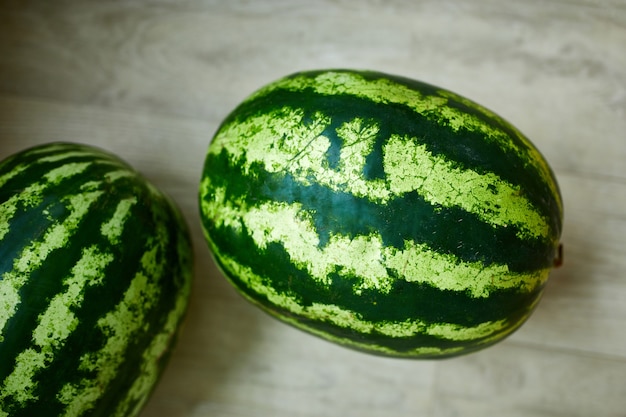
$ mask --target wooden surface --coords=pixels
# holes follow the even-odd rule
[[[2,1],[0,8],[0,158],[34,144],[57,140],[76,141],[98,145],[122,156],[178,202],[194,232],[196,272],[192,302],[182,337],[163,377],[141,417],[156,417],[471,416],[626,416],[626,2],[614,0],[442,1],[286,1],[135,0],[131,1]],[[407,76],[442,86],[474,99],[501,114],[528,135],[554,167],[565,201],[565,266],[553,273],[544,298],[532,318],[505,342],[476,354],[444,361],[409,361],[374,357],[335,346],[275,321],[240,298],[215,269],[200,231],[197,206],[197,187],[205,150],[221,119],[244,97],[267,82],[299,70],[331,67],[369,68]]]

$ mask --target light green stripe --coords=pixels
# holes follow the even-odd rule
[[[140,375],[133,383],[123,399],[119,403],[113,417],[122,417],[130,415],[138,415],[146,401],[159,376],[159,371],[158,362],[160,357],[165,354],[172,341],[172,337],[176,331],[177,326],[181,319],[186,309],[188,292],[186,288],[181,290],[181,294],[177,300],[175,307],[168,315],[165,325],[159,334],[156,335],[150,345],[143,354],[141,366]],[[129,408],[133,405],[133,410],[129,413]]]
[[[84,149],[67,151],[67,144],[59,144],[57,145],[48,145],[44,147],[38,147],[24,152],[24,156],[42,153],[51,154],[46,156],[42,156],[32,162],[20,164],[12,169],[8,172],[0,177],[0,188],[12,178],[21,173],[38,165],[46,163],[57,163],[66,159],[78,157],[79,158],[90,157],[94,159],[89,162],[76,162],[64,164],[50,171],[43,176],[50,182],[57,184],[62,180],[81,173],[90,165],[93,163],[100,165],[111,165],[126,169],[127,167],[121,162],[99,152],[88,149]],[[63,150],[63,152],[55,152],[56,149]]]
[[[66,159],[73,158],[82,158],[87,156],[96,158],[97,159],[102,159],[102,154],[98,152],[94,152],[88,149],[74,150],[69,151],[63,148],[64,152],[52,153],[47,156],[43,156],[37,159],[36,163],[45,163],[58,162]],[[49,151],[54,150],[49,148],[47,150]]]
[[[186,311],[191,284],[191,276],[185,271],[185,276],[181,277],[184,286],[179,289],[175,306],[169,313],[164,326],[160,332],[155,336],[150,345],[143,353],[140,375],[133,383],[127,393],[126,397],[120,401],[113,417],[123,417],[129,415],[135,415],[139,414],[159,376],[159,360],[166,352],[171,345],[173,336],[176,332],[178,326]],[[189,249],[188,247],[182,248],[181,246],[178,253],[186,253]],[[133,411],[129,413],[128,410],[133,405]]]
[[[9,231],[10,227],[11,221],[17,210],[17,204],[19,200],[20,196],[18,195],[14,195],[6,201],[0,205],[0,242]]]
[[[218,227],[224,225],[241,232],[244,226],[258,247],[262,249],[275,242],[283,246],[295,266],[307,271],[312,279],[326,285],[330,284],[330,273],[336,273],[353,278],[355,295],[366,289],[374,289],[383,293],[390,291],[396,278],[390,274],[390,270],[406,280],[426,283],[443,290],[466,291],[471,297],[488,297],[491,291],[514,288],[527,292],[534,290],[548,279],[549,269],[525,273],[511,272],[506,265],[496,264],[486,266],[479,262],[465,262],[455,256],[442,254],[432,250],[426,245],[407,240],[403,249],[383,246],[381,234],[359,235],[351,238],[337,234],[331,234],[328,243],[322,248],[319,244],[319,237],[312,218],[297,203],[269,202],[256,207],[246,207],[241,201],[237,206],[225,199],[224,189],[216,189],[213,199],[201,202],[203,213],[214,221]],[[204,178],[202,185],[203,189],[210,189],[210,179]]]
[[[101,226],[101,233],[113,244],[119,243],[119,239],[123,231],[125,222],[130,212],[131,207],[137,203],[137,197],[127,198],[119,202],[113,215],[108,221]]]
[[[191,248],[184,229],[179,229],[177,240],[177,251],[179,258],[179,264],[181,268],[181,274],[176,280],[181,283],[176,295],[176,302],[173,309],[169,312],[164,325],[160,332],[155,336],[150,345],[144,352],[141,367],[140,376],[134,381],[125,398],[121,400],[115,412],[114,417],[133,416],[139,414],[159,376],[159,362],[168,349],[172,347],[174,337],[186,312],[191,289],[192,275],[192,269],[187,265],[190,265]],[[132,405],[133,411],[127,411]],[[183,218],[177,218],[182,222]],[[177,212],[173,213],[178,216]]]
[[[337,133],[344,135],[344,145],[340,151],[340,158],[337,169],[331,169],[326,162],[326,155],[331,145],[331,140],[321,134],[330,124],[330,119],[320,113],[316,113],[305,122],[303,110],[284,108],[279,111],[252,117],[240,122],[224,126],[214,139],[209,149],[209,153],[219,154],[223,148],[231,154],[233,160],[239,160],[245,156],[242,168],[246,174],[252,163],[261,163],[269,173],[290,172],[298,182],[308,185],[314,180],[336,191],[340,190],[383,202],[393,196],[383,180],[365,181],[362,172],[366,162],[365,158],[371,151],[378,126],[371,121],[365,122],[360,119],[355,119],[340,127]],[[364,134],[362,138],[357,137],[359,127]],[[363,155],[358,152],[368,152]]]
[[[44,177],[48,182],[54,185],[58,185],[63,180],[80,174],[86,170],[93,162],[76,162],[74,163],[68,163],[61,166],[53,169],[46,173]]]
[[[0,240],[8,233],[14,215],[21,204],[24,208],[33,207],[42,201],[42,195],[51,185],[57,185],[63,180],[84,172],[92,162],[86,162],[84,163],[77,163],[67,164],[49,171],[43,177],[43,181],[34,183],[13,195],[6,201],[0,205]]]
[[[420,92],[385,78],[367,80],[360,74],[353,72],[338,72],[328,71],[313,77],[304,74],[279,80],[261,89],[249,97],[246,101],[251,101],[279,89],[298,91],[310,89],[316,93],[324,95],[333,95],[344,94],[366,99],[376,103],[395,103],[405,105],[421,115],[435,121],[439,124],[448,126],[453,130],[465,129],[482,133],[485,140],[496,143],[504,150],[517,154],[520,159],[526,161],[535,168],[555,196],[559,195],[548,165],[535,147],[516,129],[504,120],[478,104],[445,90],[440,91],[438,96],[424,95]],[[448,105],[448,100],[459,101],[483,114],[497,117],[498,121],[515,133],[514,139],[507,132],[487,124],[474,115],[468,114],[457,108]],[[516,139],[527,145],[523,147],[516,146]]]
[[[488,297],[492,290],[517,289],[524,292],[531,292],[540,286],[544,285],[549,276],[550,268],[546,268],[526,273],[519,273],[510,271],[507,265],[495,264],[485,266],[480,262],[464,262],[450,254],[443,254],[432,250],[426,245],[407,240],[402,250],[391,247],[385,247],[383,251],[384,266],[411,282],[422,282],[443,290],[466,291],[473,297]]]
[[[88,212],[89,206],[102,195],[102,191],[93,191],[101,184],[96,181],[83,184],[82,188],[86,193],[67,197],[64,200],[70,214],[62,224],[55,224],[47,230],[42,240],[34,242],[26,248],[14,262],[14,269],[5,273],[0,281],[0,341],[4,340],[1,332],[4,328],[9,318],[13,316],[20,302],[19,289],[29,278],[31,272],[38,268],[50,252],[64,245],[76,228],[81,219]],[[43,194],[52,183],[58,184],[63,180],[82,173],[92,163],[86,162],[84,163],[68,164],[52,170],[45,174],[42,181],[32,184],[0,205],[0,241],[9,231],[14,217],[19,207],[28,208],[41,203]],[[45,210],[42,215],[46,215]]]
[[[0,188],[4,186],[8,181],[26,170],[29,168],[29,164],[21,164],[13,168],[8,172],[0,177]]]
[[[81,257],[71,270],[71,274],[62,281],[67,290],[52,298],[46,310],[40,316],[32,337],[33,347],[28,348],[17,356],[13,370],[4,381],[1,392],[0,399],[11,397],[16,401],[22,404],[38,398],[33,394],[39,382],[34,379],[35,375],[51,363],[54,359],[56,350],[63,346],[64,342],[78,324],[78,319],[73,312],[82,305],[84,287],[101,284],[104,269],[113,259],[113,255],[100,252],[97,247],[93,246],[83,250]]]
[[[454,163],[431,153],[415,139],[392,135],[384,147],[383,163],[386,179],[366,180],[363,175],[367,157],[372,150],[379,127],[374,121],[367,121],[357,118],[345,123],[336,132],[343,140],[337,170],[328,166],[326,155],[331,145],[330,140],[322,134],[331,122],[328,118],[320,114],[313,115],[308,123],[303,120],[304,116],[302,110],[284,108],[277,112],[255,116],[243,121],[223,127],[215,138],[209,149],[210,153],[218,154],[225,148],[235,161],[245,156],[242,168],[246,173],[254,163],[261,163],[269,173],[289,172],[300,184],[308,185],[314,181],[334,191],[342,191],[383,204],[391,199],[413,191],[417,192],[432,204],[447,207],[460,207],[496,227],[517,226],[519,238],[535,238],[549,236],[550,228],[546,220],[520,192],[519,187],[510,184],[492,173],[480,174],[472,170],[458,168]]]
[[[48,186],[46,183],[35,183],[27,187],[19,193],[13,195],[3,203],[0,206],[0,241],[9,232],[13,218],[18,209],[19,206],[26,208],[33,207],[42,202],[42,194]]]
[[[296,327],[338,344],[354,348],[386,355],[391,355],[401,357],[434,356],[453,355],[459,353],[465,349],[465,347],[444,348],[430,347],[419,347],[403,352],[398,352],[386,346],[375,344],[365,343],[352,339],[339,337],[322,331],[316,328],[310,326],[292,317],[277,314],[270,310],[266,310],[271,314],[280,319]],[[498,326],[493,329],[493,334],[481,340],[475,347],[492,343],[501,340],[511,334],[521,326],[527,319],[533,308],[529,308],[529,313],[515,323],[510,323],[500,331],[497,330]],[[491,322],[476,326],[480,329],[476,332],[477,337],[489,330]],[[433,325],[433,336],[435,336],[443,330],[454,329],[454,326],[438,327]],[[467,328],[466,334],[473,334],[473,328]],[[475,340],[466,336],[466,339],[453,339],[459,341],[468,340],[466,341]],[[257,302],[244,294],[245,297],[254,303]],[[445,331],[444,334],[453,334],[453,332]]]
[[[393,134],[384,148],[384,164],[390,188],[394,194],[400,195],[407,192],[416,191],[432,204],[448,207],[456,206],[476,215],[484,221],[496,226],[505,227],[512,224],[519,228],[518,237],[523,238],[539,238],[549,236],[550,228],[544,217],[540,215],[522,194],[519,186],[513,186],[492,173],[480,174],[470,169],[462,170],[443,157],[435,156],[427,150],[425,145],[419,143],[413,138],[403,138]]]
[[[163,248],[158,246],[167,240],[152,239],[147,245],[153,247],[144,253],[141,259],[141,269],[134,275],[127,290],[124,294],[122,301],[110,312],[98,320],[97,325],[106,339],[106,343],[99,351],[85,354],[81,359],[80,369],[95,374],[96,378],[89,378],[76,383],[68,383],[61,390],[57,399],[66,406],[64,417],[76,417],[91,409],[117,375],[118,369],[125,359],[124,353],[129,345],[133,340],[135,334],[146,330],[145,312],[149,311],[159,299],[160,289],[158,282],[158,275],[163,267],[164,258],[158,255]],[[163,226],[156,231],[162,235]]]
[[[104,175],[105,179],[106,180],[112,183],[113,183],[121,179],[128,178],[134,178],[138,175],[136,173],[127,169],[122,167],[123,168],[115,171],[113,171],[109,172]]]
[[[19,258],[14,260],[14,269],[3,274],[0,284],[0,329],[3,329],[10,317],[14,315],[21,301],[19,293],[20,289],[29,279],[32,272],[39,268],[51,252],[65,245],[74,233],[83,217],[87,214],[91,205],[103,194],[100,190],[82,194],[74,195],[64,199],[70,214],[63,222],[50,227],[44,235],[42,240],[35,241],[23,250]]]
[[[40,154],[48,154],[39,157],[30,164],[51,163],[57,163],[64,160],[72,158],[92,158],[97,163],[110,163],[122,166],[124,165],[122,164],[111,155],[108,154],[95,148],[69,145],[64,143],[60,143],[56,144],[48,144],[44,146],[38,147],[25,151],[25,155],[30,156]]]
[[[230,271],[244,282],[246,287],[267,299],[269,303],[292,313],[300,318],[329,323],[339,327],[356,331],[363,334],[380,334],[395,338],[404,338],[419,335],[428,335],[454,341],[468,341],[485,338],[485,343],[493,338],[498,338],[508,333],[507,327],[511,325],[506,319],[494,321],[488,321],[472,327],[466,327],[450,323],[428,323],[417,319],[400,322],[373,322],[365,320],[358,313],[338,306],[314,303],[309,306],[303,306],[297,298],[278,292],[272,287],[266,285],[267,280],[255,273],[249,268],[240,264],[230,257],[221,255],[220,259],[224,268]],[[282,314],[273,313],[277,317],[299,327],[329,339],[336,339],[341,343],[374,350],[378,350],[384,353],[395,353],[382,346],[363,344],[345,339],[337,338],[303,324],[299,320],[287,317]],[[442,351],[428,347],[427,351],[417,350],[410,354],[441,353],[451,353],[455,351]],[[258,301],[243,293],[252,303],[258,304]]]

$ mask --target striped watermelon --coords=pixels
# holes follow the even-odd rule
[[[558,250],[562,224],[562,203],[556,180],[548,164],[528,139],[500,117],[473,102],[448,91],[410,79],[374,72],[343,70],[299,72],[268,85],[248,97],[221,124],[208,149],[200,189],[200,206],[204,233],[214,257],[226,277],[244,297],[276,317],[299,328],[339,344],[375,354],[417,358],[440,358],[468,353],[496,343],[521,326],[538,303]]]
[[[0,417],[67,416],[136,416],[147,399],[164,367],[186,309],[192,273],[191,244],[186,225],[172,202],[119,158],[95,148],[79,144],[56,143],[30,148],[0,162]]]

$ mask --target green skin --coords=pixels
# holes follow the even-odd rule
[[[550,271],[561,232],[562,202],[552,171],[535,147],[511,125],[481,106],[445,90],[411,80],[379,73],[340,70],[298,73],[268,85],[249,97],[223,121],[209,148],[200,187],[200,206],[205,236],[224,274],[246,298],[285,322],[342,345],[381,355],[423,358],[456,356],[486,347],[508,336],[528,318],[538,301]]]
[[[185,223],[173,203],[117,157],[94,148],[78,144],[54,143],[25,150],[0,163],[0,338],[0,416],[137,416],[152,390],[166,363],[186,310],[192,273],[191,242]]]

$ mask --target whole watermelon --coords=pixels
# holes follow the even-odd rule
[[[562,223],[562,201],[554,173],[537,149],[517,129],[487,109],[452,92],[417,81],[377,72],[346,70],[321,70],[297,73],[267,85],[248,97],[223,121],[210,144],[203,169],[199,200],[203,229],[211,251],[224,274],[245,298],[283,321],[331,341],[371,353],[401,357],[442,358],[471,352],[498,342],[522,325],[537,305],[558,252]]]
[[[152,390],[166,363],[187,306],[192,274],[191,243],[186,225],[172,201],[116,156],[90,146],[68,143],[51,143],[22,151],[0,162],[0,417],[69,416],[137,416]]]

